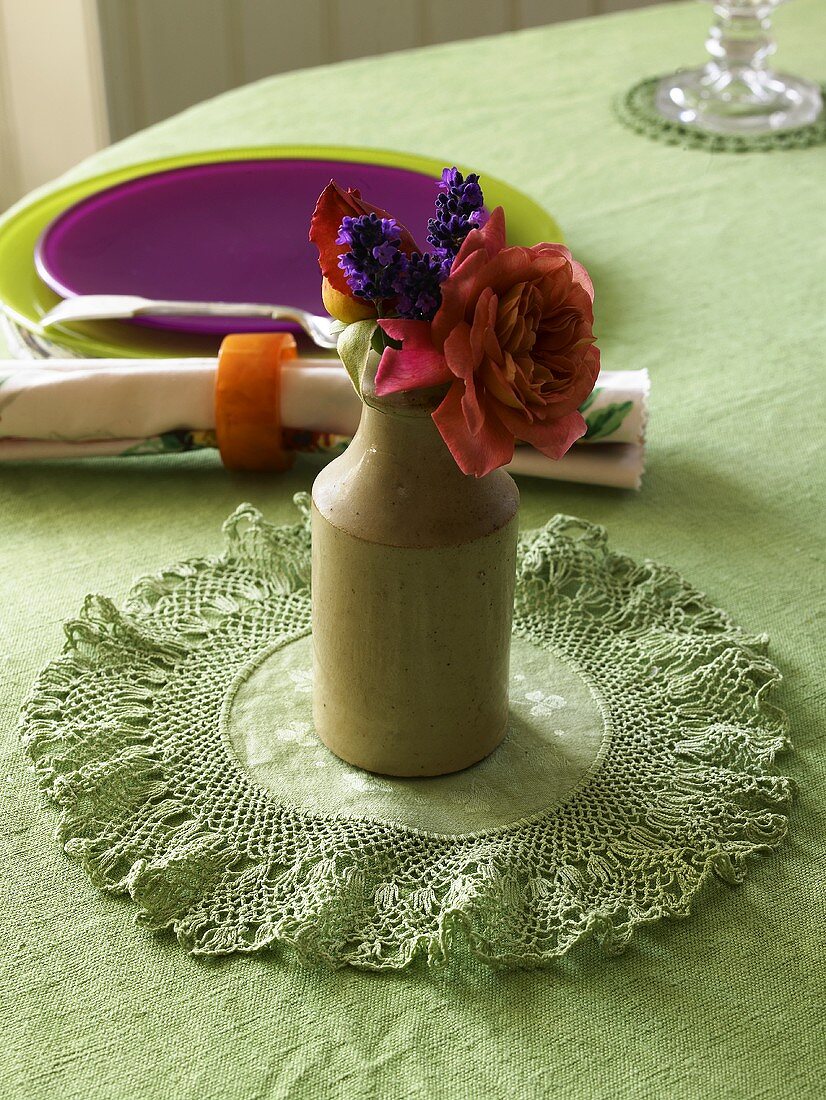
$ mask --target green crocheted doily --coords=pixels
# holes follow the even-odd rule
[[[520,539],[512,680],[512,727],[503,745],[486,762],[458,775],[426,781],[371,776],[338,761],[314,738],[310,714],[310,537],[306,498],[296,498],[305,516],[296,526],[274,527],[245,504],[225,524],[227,544],[223,555],[175,564],[135,584],[123,612],[103,597],[89,597],[79,618],[67,624],[67,651],[42,672],[24,709],[21,734],[44,788],[60,807],[59,839],[99,888],[135,899],[141,923],[154,930],[173,929],[185,949],[212,956],[291,944],[304,958],[375,969],[402,968],[418,958],[444,963],[458,937],[490,965],[545,964],[590,935],[610,954],[623,950],[636,927],[666,916],[683,916],[708,878],[740,883],[750,857],[778,846],[785,833],[790,782],[769,772],[774,754],[788,745],[785,718],[767,699],[780,676],[764,655],[766,640],[743,632],[670,568],[610,553],[603,529],[563,515]]]
[[[614,110],[619,120],[629,128],[652,139],[671,144],[713,152],[747,153],[806,148],[826,142],[826,111],[812,124],[794,129],[766,134],[742,135],[713,134],[666,119],[657,110],[655,104],[656,89],[662,77],[654,77],[640,81],[614,100]],[[826,85],[822,85],[825,99],[826,101]]]

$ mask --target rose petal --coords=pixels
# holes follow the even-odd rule
[[[506,428],[517,438],[532,445],[537,450],[553,459],[560,459],[580,437],[586,433],[587,426],[581,414],[576,410],[547,423],[536,420],[530,423],[512,410],[500,406],[497,412]]]
[[[566,260],[570,263],[574,262],[570,250],[564,245],[560,243],[548,242],[543,242],[532,247],[538,252],[556,255]]]
[[[478,364],[471,340],[471,330],[468,324],[463,321],[453,329],[444,343],[443,352],[445,360],[451,372],[459,378],[466,379],[472,375]]]
[[[479,251],[483,251],[490,258],[494,257],[505,247],[506,239],[506,227],[504,211],[501,206],[494,209],[489,216],[487,221],[481,228],[472,230],[464,240],[456,256],[451,273],[470,256]]]
[[[432,344],[429,322],[395,318],[381,318],[378,323],[384,332],[393,339],[402,343],[402,349],[385,348],[376,373],[375,391],[378,396],[385,396],[401,391],[439,385],[452,380],[452,375],[443,357]]]
[[[466,319],[465,315],[469,302],[474,304],[485,283],[484,274],[488,261],[483,251],[473,253],[459,266],[454,265],[449,276],[441,285],[442,302],[432,322],[433,340],[437,347],[443,343],[456,324]]]
[[[480,373],[482,379],[488,391],[494,400],[504,405],[509,405],[516,409],[522,409],[523,406],[517,394],[509,383],[501,368],[491,358],[487,358]]]
[[[468,428],[472,435],[478,435],[484,424],[484,413],[478,399],[474,378],[472,374],[465,384],[464,392],[462,396],[462,409]]]
[[[497,207],[483,227],[471,231],[465,239],[452,265],[449,276],[442,285],[442,303],[433,321],[434,341],[438,345],[444,341],[455,324],[463,318],[470,322],[476,300],[490,283],[487,267],[488,261],[497,255],[505,247],[506,235],[504,212],[501,207]],[[464,316],[470,303],[469,316]]]
[[[490,258],[497,255],[506,245],[506,222],[503,208],[499,206],[493,210],[484,226],[479,230],[485,250]]]
[[[487,283],[500,298],[518,283],[534,281],[543,276],[548,264],[539,264],[531,249],[516,246],[504,249],[488,263],[485,273]]]
[[[443,303],[432,325],[433,345],[443,349],[448,366],[458,379],[433,417],[461,469],[480,476],[512,456],[511,436],[521,439],[552,458],[560,458],[587,428],[578,408],[595,384],[599,368],[599,353],[594,345],[591,279],[563,244],[543,243],[530,248],[506,247],[504,215],[497,209],[486,227],[468,235],[443,286]]]
[[[498,254],[506,245],[506,222],[503,208],[499,206],[493,210],[484,226],[479,230],[488,256],[492,258]]]
[[[574,282],[570,289],[565,302],[566,306],[575,308],[580,311],[590,324],[593,324],[593,297],[589,295],[586,287],[582,286],[578,283]]]
[[[319,265],[323,275],[336,290],[350,297],[354,296],[338,264],[339,257],[347,252],[347,247],[336,242],[343,218],[348,215],[356,217],[373,212],[380,218],[393,217],[388,212],[363,200],[358,189],[344,190],[332,180],[319,196],[311,221],[309,240],[316,245],[319,253]],[[401,233],[400,248],[406,255],[418,250],[415,240],[406,228],[400,225]]]
[[[496,320],[498,308],[498,301],[490,288],[485,288],[481,293],[476,304],[473,321],[471,328],[471,344],[473,357],[476,364],[481,364],[485,346],[485,333],[493,331]]]
[[[572,258],[571,263],[575,283],[576,283],[584,289],[592,303],[594,299],[594,288],[593,283],[587,271],[584,266]]]
[[[462,410],[463,385],[458,380],[450,389],[444,400],[431,416],[450,451],[463,473],[480,477],[509,462],[513,458],[514,444],[513,436],[489,408],[485,408],[484,420],[478,435],[471,434]]]

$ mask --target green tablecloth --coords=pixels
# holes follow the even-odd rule
[[[601,343],[606,367],[648,367],[653,377],[649,472],[641,495],[524,481],[522,523],[534,527],[560,509],[607,525],[617,547],[671,562],[749,629],[768,631],[786,678],[780,702],[789,710],[798,754],[786,764],[802,787],[783,854],[759,864],[740,890],[711,887],[690,921],[654,926],[620,959],[608,960],[585,947],[548,972],[495,974],[468,961],[436,976],[314,972],[284,958],[252,957],[205,964],[134,927],[132,904],[99,896],[47,838],[53,822],[15,743],[16,712],[35,673],[61,646],[61,623],[91,590],[122,597],[134,574],[218,548],[220,522],[240,500],[250,500],[276,522],[290,518],[292,492],[309,487],[316,467],[308,457],[285,477],[230,476],[209,454],[10,468],[0,470],[0,667],[2,671],[2,917],[0,1093],[17,1097],[531,1097],[816,1097],[824,1080],[823,769],[823,464],[826,237],[826,150],[719,157],[648,142],[618,127],[609,100],[638,78],[697,59],[709,11],[681,4],[280,77],[220,97],[106,151],[76,170],[85,173],[163,153],[258,142],[337,141],[400,147],[474,165],[516,183],[549,205],[595,278]],[[819,0],[800,0],[778,16],[785,66],[815,78],[825,78],[826,6]]]

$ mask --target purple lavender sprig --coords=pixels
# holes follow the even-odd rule
[[[441,303],[441,292],[440,285],[446,276],[446,272],[440,258],[428,253],[414,253],[406,258],[404,269],[394,283],[394,288],[398,294],[397,310],[400,317],[419,320],[431,320],[435,315]]]
[[[462,243],[472,229],[483,226],[488,218],[478,175],[471,172],[466,178],[455,167],[443,169],[436,204],[436,217],[429,219],[427,241],[435,246],[432,252],[405,254],[400,249],[402,230],[394,218],[379,218],[375,213],[343,218],[336,243],[348,245],[348,251],[340,257],[338,264],[355,296],[373,301],[380,313],[382,302],[396,297],[396,313],[403,318],[429,321],[434,317],[441,303],[441,283],[447,278]]]
[[[457,168],[444,168],[439,186],[439,194],[436,200],[436,216],[428,221],[428,242],[434,246],[435,253],[440,259],[447,273],[464,240],[472,229],[481,227],[487,221],[487,213],[484,209],[484,198],[477,173],[469,173],[465,178]]]
[[[378,217],[374,212],[357,217],[343,217],[336,243],[349,245],[349,250],[340,257],[339,265],[353,293],[357,296],[377,303],[395,295],[394,285],[405,269],[405,256],[400,252],[401,230],[395,219]]]
[[[414,253],[408,257],[400,251],[401,229],[393,218],[380,219],[375,213],[361,216],[343,218],[336,243],[349,245],[349,250],[339,258],[339,265],[351,289],[356,296],[373,301],[379,309],[380,302],[397,296],[397,314],[405,318],[431,320],[441,303],[440,284],[447,273],[440,258],[427,254]]]

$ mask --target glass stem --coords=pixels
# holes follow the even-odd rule
[[[771,31],[771,6],[739,5],[735,3],[719,3],[714,6],[715,21],[711,27],[705,46],[712,60],[710,67],[729,74],[736,79],[746,73],[763,73],[767,71],[767,60],[776,52],[776,44]]]
[[[756,135],[794,129],[813,123],[822,110],[821,90],[811,81],[791,75],[777,73],[770,64],[776,45],[771,25],[772,12],[782,0],[713,0],[714,20],[707,37],[706,46],[710,60],[700,68],[680,71],[662,78],[656,87],[655,100],[657,111],[666,118],[708,133],[738,135],[751,134]]]

